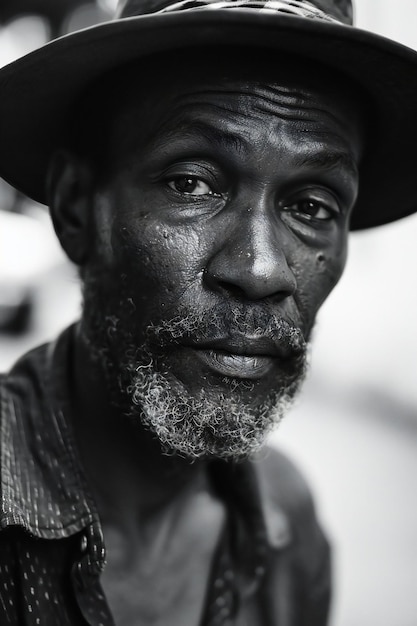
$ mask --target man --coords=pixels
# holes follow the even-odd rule
[[[1,173],[11,183],[38,200],[49,204],[57,235],[69,258],[79,266],[85,295],[81,320],[56,341],[23,357],[1,383],[2,527],[0,534],[1,624],[244,625],[317,626],[326,624],[329,598],[329,553],[305,482],[281,454],[261,452],[266,435],[279,421],[304,378],[307,346],[317,311],[341,276],[345,261],[348,230],[388,222],[416,210],[414,166],[416,90],[410,79],[417,66],[416,53],[352,27],[349,1],[181,2],[126,0],[117,20],[58,40],[1,71]]]

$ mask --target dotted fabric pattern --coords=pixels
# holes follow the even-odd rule
[[[0,437],[1,499],[0,522],[0,626],[116,626],[100,584],[100,575],[105,565],[105,547],[97,512],[79,463],[70,426],[66,421],[67,405],[66,374],[73,332],[71,327],[61,336],[56,344],[39,348],[25,356],[7,377],[0,377]],[[267,515],[269,499],[263,492],[254,465],[248,462],[239,464],[217,462],[210,465],[212,484],[227,508],[227,522],[215,553],[200,626],[325,626],[328,602],[328,548],[310,508],[306,509],[303,495],[299,513],[294,518],[294,526],[306,527],[301,561],[297,551],[300,540],[292,544],[287,517],[275,503]],[[294,605],[299,604],[306,612],[306,621],[294,620]],[[290,484],[286,499],[297,500]]]
[[[5,626],[18,624],[67,626],[84,623],[81,619],[72,598],[71,586],[69,583],[68,566],[72,553],[79,553],[79,543],[76,539],[56,540],[37,540],[26,533],[12,528],[1,533],[0,538],[0,623]]]

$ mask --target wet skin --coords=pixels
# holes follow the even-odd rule
[[[299,328],[307,341],[318,309],[339,279],[345,263],[349,217],[358,190],[358,165],[361,151],[359,118],[346,94],[332,93],[325,84],[308,89],[293,81],[264,84],[238,78],[223,85],[215,76],[191,77],[181,74],[149,97],[148,106],[142,104],[143,98],[131,90],[109,129],[108,153],[112,155],[95,196],[95,229],[99,236],[100,263],[110,271],[124,273],[124,287],[136,310],[133,333],[139,346],[145,339],[147,325],[184,314],[222,308],[249,318],[261,308]],[[224,376],[252,381],[256,384],[246,399],[250,401],[279,384],[282,364],[293,353],[286,344],[272,341],[249,324],[246,332],[237,331],[231,326],[227,334],[191,338],[162,357],[164,369],[193,393],[206,384],[210,390],[221,387]]]

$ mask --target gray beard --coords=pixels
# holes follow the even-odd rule
[[[197,395],[191,395],[182,384],[172,384],[167,376],[158,372],[151,362],[146,365],[140,365],[133,370],[128,392],[132,403],[129,416],[135,418],[139,417],[143,425],[156,435],[165,453],[175,453],[191,459],[210,458],[238,459],[253,456],[259,451],[267,436],[279,423],[291,404],[301,381],[301,376],[291,384],[271,394],[255,407],[245,405],[239,398],[239,387],[248,387],[248,383],[232,380],[223,381],[229,388],[229,393],[221,392],[212,397],[203,387]]]
[[[184,311],[171,320],[161,320],[159,325],[148,326],[145,345],[137,346],[130,316],[132,310],[131,299],[125,297],[118,300],[116,314],[106,314],[111,305],[109,298],[100,297],[95,282],[90,280],[85,287],[84,312],[81,329],[93,360],[105,379],[112,404],[124,415],[147,429],[156,436],[164,453],[181,455],[192,460],[207,458],[239,459],[254,456],[262,446],[268,434],[278,425],[290,406],[304,378],[306,367],[306,345],[298,328],[266,312],[252,315],[234,310],[230,312],[214,310],[207,311],[201,316]],[[254,382],[244,380],[223,378],[220,386],[206,385],[191,393],[184,383],[163,367],[163,355],[187,336],[201,336],[226,331],[227,325],[252,334],[267,334],[281,343],[285,343],[296,355],[283,365],[274,390],[258,399]],[[248,402],[245,393],[256,399]]]

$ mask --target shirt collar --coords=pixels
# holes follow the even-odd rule
[[[37,537],[54,539],[68,537],[98,521],[98,516],[77,456],[72,431],[65,417],[67,410],[67,389],[68,371],[74,327],[69,327],[54,343],[37,348],[23,357],[15,366],[2,384],[0,379],[0,407],[1,497],[0,528],[18,524]],[[252,525],[263,532],[269,547],[279,549],[288,544],[291,538],[288,519],[271,494],[262,471],[262,464],[213,462],[213,475],[222,487],[224,498],[241,512],[241,518],[250,520]]]

